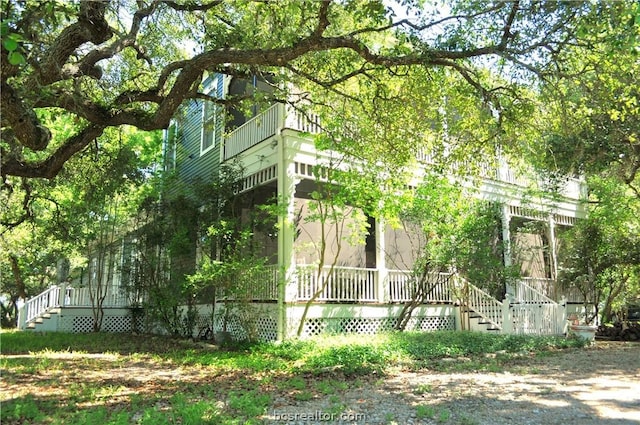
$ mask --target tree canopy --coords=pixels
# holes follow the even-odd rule
[[[542,160],[546,169],[557,170],[563,173],[584,174],[600,174],[613,177],[628,186],[640,200],[640,50],[640,5],[635,5],[635,12],[631,6],[626,13],[591,23],[582,32],[608,34],[608,41],[589,50],[572,46],[564,52],[564,68],[552,78],[546,79],[540,95],[544,105],[541,109],[547,119],[539,139],[540,153],[537,158]]]
[[[290,99],[291,86],[334,93],[346,102],[355,100],[344,85],[351,82],[370,85],[371,100],[386,101],[386,76],[421,78],[408,86],[421,89],[440,80],[429,73],[447,69],[456,86],[467,85],[466,91],[483,105],[487,116],[500,124],[518,104],[519,87],[533,76],[544,77],[562,69],[563,51],[570,46],[588,49],[605,42],[609,34],[584,31],[601,16],[622,16],[633,6],[622,2],[452,2],[405,0],[394,3],[375,0],[319,1],[307,0],[269,2],[248,0],[175,1],[171,0],[123,1],[7,1],[2,4],[2,177],[54,178],[66,163],[109,128],[130,125],[142,130],[164,129],[184,99],[208,97],[200,85],[205,72],[218,72],[241,77],[258,74],[272,75],[275,100]],[[55,137],[47,114],[67,116],[75,122],[74,129],[63,137]],[[439,103],[414,92],[417,111],[427,102]],[[241,98],[227,98],[218,102],[241,102]]]
[[[0,259],[0,270],[14,277],[18,296],[37,291],[56,274],[50,266],[54,260],[86,247],[96,231],[96,217],[104,216],[119,197],[131,199],[133,204],[119,203],[118,208],[134,208],[134,199],[143,199],[148,178],[161,150],[159,129],[166,129],[185,99],[204,99],[234,107],[262,102],[287,102],[304,111],[308,106],[320,117],[324,133],[316,138],[317,145],[349,156],[355,164],[368,163],[367,172],[346,176],[350,195],[373,210],[383,204],[390,216],[406,207],[405,199],[384,198],[383,188],[405,187],[408,166],[418,155],[442,155],[455,164],[509,150],[557,173],[584,173],[616,178],[611,184],[626,184],[636,211],[640,187],[640,91],[640,5],[630,1],[615,2],[383,0],[145,0],[79,1],[2,0],[0,62],[1,79],[0,198],[0,243],[7,257]],[[260,77],[274,87],[271,92],[212,98],[201,84],[207,73],[221,73],[240,78]],[[611,230],[606,217],[596,214],[598,229],[605,236]],[[613,252],[630,245],[621,237],[613,246]],[[635,223],[632,215],[614,222]],[[586,232],[586,247],[593,242]]]

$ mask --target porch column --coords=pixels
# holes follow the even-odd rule
[[[284,126],[285,115],[283,106],[280,110],[281,125],[276,136],[278,145],[277,198],[283,209],[278,218],[278,261],[280,268],[278,287],[277,316],[277,339],[282,340],[288,337],[288,330],[286,309],[288,303],[295,301],[297,293],[295,274],[294,231],[293,227],[295,211],[295,190],[296,186],[295,173],[295,165],[287,148],[281,130]]]
[[[502,228],[503,250],[503,258],[505,267],[510,267],[512,264],[511,237],[510,226],[510,221],[511,217],[509,205],[505,204],[502,208]],[[506,295],[511,296],[515,296],[515,288],[510,282],[506,282]]]
[[[59,306],[62,307],[66,306],[66,297],[68,281],[64,280],[64,281],[60,282],[59,286],[58,303]]]
[[[26,316],[27,312],[26,310],[25,299],[21,298],[19,298],[16,302],[16,304],[18,315],[17,323],[18,329],[23,330],[27,329],[26,328]]]
[[[556,229],[554,215],[555,214],[551,213],[548,220],[549,224],[549,243],[550,247],[551,267],[551,277],[555,282],[557,279],[557,263],[556,240]],[[557,295],[556,293],[557,286],[555,283],[553,286],[554,295],[554,299]]]
[[[67,258],[63,258],[58,260],[57,265],[57,284],[59,288],[58,299],[59,300],[55,300],[58,306],[65,306],[66,302],[66,295],[67,287],[69,279],[70,263]]]
[[[380,303],[384,303],[388,301],[389,297],[388,290],[388,270],[386,266],[386,261],[385,248],[386,244],[385,237],[385,228],[386,224],[382,218],[375,220],[376,244],[376,267],[378,271],[377,276],[377,301]]]

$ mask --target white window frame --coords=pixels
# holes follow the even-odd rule
[[[216,145],[217,113],[217,104],[210,101],[204,100],[202,106],[202,125],[200,147],[200,154],[201,156],[213,149]],[[207,93],[209,95],[215,94],[217,85],[218,78],[216,78],[210,83],[210,87]],[[204,145],[206,141],[209,145]]]
[[[178,121],[171,121],[169,128],[165,130],[165,137],[166,143],[165,147],[164,170],[167,171],[172,171],[176,169],[177,165],[177,156],[179,129],[179,125]],[[173,125],[173,134],[170,133],[171,127]]]

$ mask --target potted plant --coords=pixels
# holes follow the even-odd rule
[[[574,313],[568,317],[569,323],[569,335],[572,336],[584,339],[588,341],[594,341],[597,329],[597,326],[591,324],[583,323],[581,324],[577,314]]]

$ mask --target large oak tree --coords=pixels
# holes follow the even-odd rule
[[[392,7],[390,2],[371,0],[321,1],[174,0],[61,2],[55,1],[3,1],[2,16],[2,176],[6,183],[9,176],[50,179],[56,176],[69,159],[84,149],[108,128],[128,124],[143,130],[164,129],[184,99],[206,97],[200,85],[204,72],[218,72],[239,76],[267,73],[275,78],[275,97],[287,100],[287,80],[343,94],[345,101],[354,100],[339,87],[355,79],[369,79],[374,86],[385,84],[380,75],[400,76],[412,69],[420,69],[420,77],[428,81],[430,71],[445,69],[468,87],[468,95],[480,100],[498,123],[509,116],[509,109],[516,103],[503,100],[518,96],[514,87],[562,68],[555,62],[566,46],[590,47],[603,41],[596,35],[585,36],[584,27],[596,17],[617,15],[630,5],[623,3],[512,1],[451,2],[404,0]],[[75,131],[64,138],[54,138],[42,111],[71,117],[76,123]],[[429,102],[423,96],[415,102]]]

